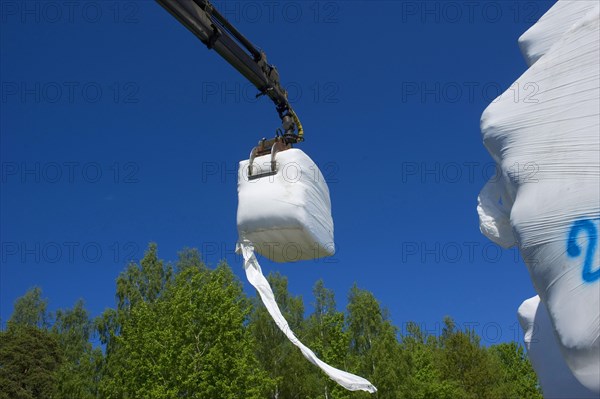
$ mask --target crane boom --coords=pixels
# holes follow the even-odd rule
[[[303,129],[287,98],[287,91],[281,86],[278,71],[274,66],[268,64],[266,54],[255,46],[247,39],[207,0],[155,0],[178,20],[210,49],[213,49],[239,72],[259,90],[258,96],[266,95],[273,101],[282,123],[282,135],[268,141],[264,139],[258,144],[262,147],[258,152],[265,152],[267,148],[279,142],[288,147],[303,140]]]

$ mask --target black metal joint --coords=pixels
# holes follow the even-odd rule
[[[216,42],[219,38],[221,36],[221,32],[213,23],[212,28],[213,28],[213,32],[209,37],[207,43],[207,48],[209,49],[213,49]]]

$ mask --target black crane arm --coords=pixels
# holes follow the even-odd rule
[[[257,48],[220,14],[208,0],[155,0],[177,19],[206,45],[209,49],[213,49],[253,84],[259,91],[261,95],[266,95],[275,103],[276,109],[282,121],[282,128],[283,132],[281,139],[286,146],[303,140],[303,129],[287,98],[287,91],[281,86],[277,69],[268,63],[265,53]]]

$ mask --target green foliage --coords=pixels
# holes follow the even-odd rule
[[[491,392],[496,382],[493,366],[485,348],[480,345],[478,336],[471,330],[456,330],[454,322],[448,316],[444,321],[445,325],[440,340],[441,349],[439,358],[441,375],[444,380],[458,381],[464,391],[461,396],[472,398],[491,397]]]
[[[401,350],[401,358],[406,368],[405,378],[401,379],[399,386],[400,397],[415,399],[433,399],[437,398],[448,399],[464,397],[464,392],[456,381],[443,379],[439,361],[440,352],[439,341],[436,337],[424,334],[420,328],[414,323],[407,324],[407,334],[403,336],[400,344]]]
[[[379,335],[384,327],[385,316],[378,302],[373,295],[368,291],[359,289],[356,284],[350,290],[347,309],[348,311],[348,327],[350,335],[350,342],[351,352],[356,355],[361,356],[369,354],[372,347],[374,339]],[[366,364],[366,368],[362,372],[372,372],[373,368],[373,364]]]
[[[128,385],[124,379],[125,364],[129,355],[121,345],[123,329],[134,313],[133,309],[138,305],[142,307],[156,302],[172,279],[172,268],[165,265],[163,261],[158,258],[158,251],[156,243],[150,243],[140,264],[130,263],[117,279],[116,288],[117,309],[108,309],[94,322],[99,335],[101,343],[105,345],[106,354],[100,371],[98,388],[101,398],[118,398],[125,397]]]
[[[499,375],[501,382],[496,392],[496,396],[502,398],[531,398],[542,399],[542,396],[537,379],[530,362],[528,361],[523,347],[513,342],[492,346],[489,351],[490,355],[498,362],[497,366]]]
[[[40,328],[44,328],[48,326],[50,317],[47,311],[48,300],[42,298],[42,290],[38,287],[34,287],[27,292],[23,297],[18,298],[14,305],[14,310],[9,320],[9,324],[32,326]]]
[[[189,250],[182,252],[176,266],[177,273],[173,279],[170,272],[157,257],[155,246],[151,246],[140,265],[131,265],[118,281],[119,310],[106,312],[99,324],[104,331],[108,330],[113,343],[101,385],[102,397],[165,398],[181,397],[190,398],[261,398],[271,384],[254,355],[252,337],[244,325],[250,309],[241,286],[228,266],[223,263],[211,272],[201,261],[197,251]]]
[[[173,269],[169,266],[165,266],[163,261],[158,258],[158,252],[156,243],[151,243],[139,265],[134,263],[130,263],[125,271],[121,274],[117,280],[117,290],[116,294],[118,303],[117,308],[122,311],[128,311],[133,306],[141,302],[151,303],[157,300],[165,287],[170,281]]]
[[[58,385],[57,371],[61,363],[61,354],[57,340],[49,332],[27,324],[11,324],[6,331],[0,332],[0,399],[46,399],[57,397]]]
[[[98,348],[93,348],[90,341],[93,330],[93,323],[84,307],[84,303],[80,299],[72,309],[62,310],[57,311],[56,318],[52,331],[59,344],[64,361],[57,372],[58,386],[58,397],[65,398],[89,399],[97,397],[98,373],[102,363],[102,351]]]
[[[400,397],[411,398],[496,398],[500,399],[515,398],[532,398],[537,399],[542,397],[535,374],[521,347],[515,343],[503,344],[487,348],[480,345],[479,338],[472,330],[467,329],[463,330],[457,329],[453,320],[446,317],[441,337],[426,336],[414,323],[408,324],[407,333],[401,340],[402,356],[408,368],[408,377],[401,382]]]
[[[150,244],[142,260],[128,265],[116,280],[116,306],[92,321],[81,300],[70,309],[57,310],[53,318],[47,311],[48,305],[39,288],[33,288],[17,300],[6,331],[0,332],[0,398],[89,399],[237,398],[302,399],[308,398],[341,399],[363,398],[398,399],[542,398],[536,377],[522,347],[514,342],[485,347],[473,330],[458,328],[452,319],[446,317],[442,334],[436,336],[423,332],[415,323],[409,323],[401,336],[373,294],[354,285],[350,290],[346,312],[337,310],[334,292],[318,280],[313,289],[313,312],[306,317],[303,299],[290,293],[286,278],[278,273],[268,276],[277,301],[293,332],[323,360],[335,367],[358,374],[370,380],[379,390],[374,394],[346,391],[306,360],[275,324],[257,295],[248,298],[231,269],[224,262],[211,270],[203,263],[197,249],[184,249],[173,266],[159,259],[156,244]],[[103,348],[91,344],[96,336]]]
[[[349,335],[345,328],[345,316],[343,312],[337,311],[334,294],[332,290],[325,288],[323,281],[319,279],[313,288],[314,304],[314,311],[307,320],[307,332],[308,338],[306,342],[320,359],[337,368],[344,369],[348,368],[347,358],[350,339]],[[322,395],[316,397],[349,398],[351,394],[324,374],[319,372],[318,377],[319,391]]]
[[[399,398],[398,385],[404,375],[403,364],[400,357],[400,349],[397,339],[397,329],[388,321],[387,313],[380,305],[372,293],[358,288],[356,284],[350,289],[347,308],[348,317],[347,331],[350,338],[350,344],[348,355],[351,371],[367,378],[378,388],[376,398]],[[371,397],[366,393],[356,393],[353,397]]]

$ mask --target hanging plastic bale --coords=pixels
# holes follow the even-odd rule
[[[258,253],[276,262],[288,262],[313,259],[333,255],[335,250],[333,242],[333,223],[331,215],[331,205],[328,187],[318,167],[305,153],[298,149],[290,149],[271,155],[266,155],[240,162],[238,178],[238,193],[239,199],[237,215],[239,238],[236,251],[242,254],[247,279],[256,288],[264,305],[278,327],[294,345],[298,347],[305,358],[325,372],[330,378],[348,390],[357,391],[377,392],[376,388],[366,379],[333,367],[322,361],[296,337],[278,307],[272,290],[262,271],[254,252]]]
[[[519,39],[521,49],[530,67],[507,91],[496,99],[484,112],[481,119],[481,128],[484,144],[496,162],[501,176],[492,178],[480,193],[478,208],[481,232],[503,247],[517,246],[527,266],[535,288],[548,315],[562,355],[572,373],[582,385],[596,394],[600,393],[600,261],[598,242],[600,219],[600,73],[599,28],[600,14],[598,1],[560,1]],[[524,95],[516,99],[515,91]],[[544,371],[535,369],[541,375]]]
[[[239,166],[238,187],[239,204],[237,214],[237,222],[239,237],[254,243],[256,252],[276,262],[289,262],[319,258],[333,255],[335,251],[329,190],[324,178],[316,164],[301,150],[293,148],[278,153],[274,156],[266,155],[255,158],[251,164],[249,160],[242,161]]]

